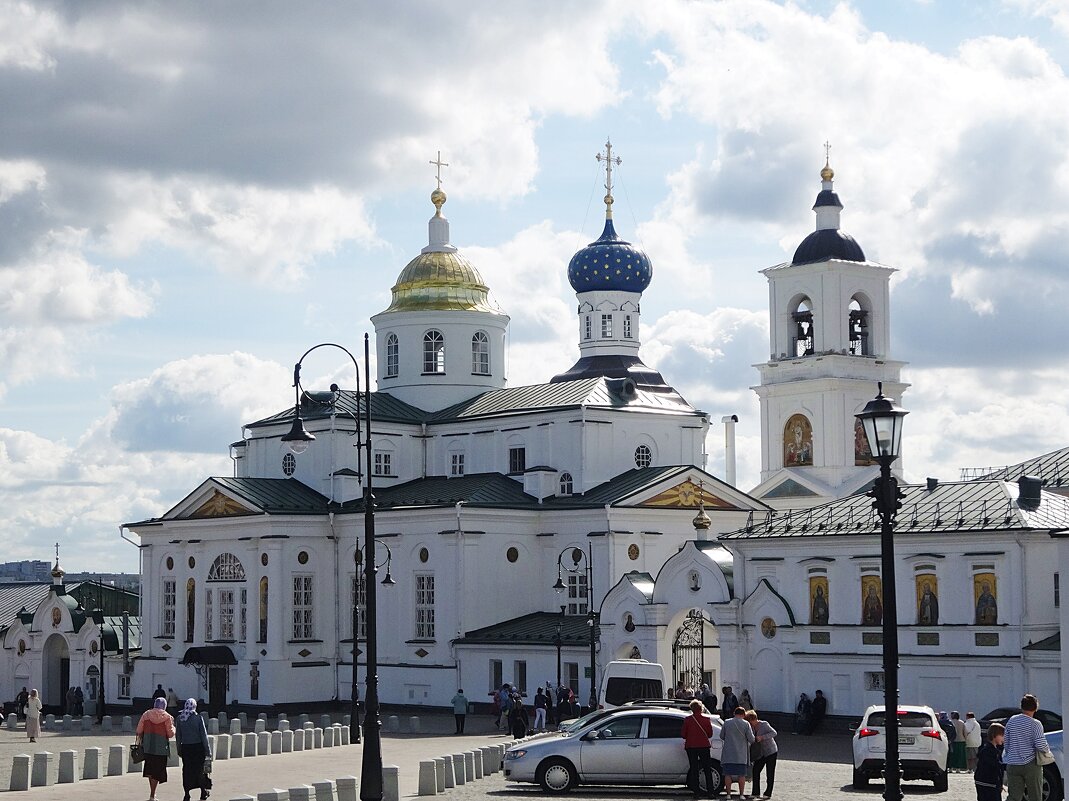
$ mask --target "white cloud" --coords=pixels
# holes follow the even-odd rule
[[[1069,8],[1063,0],[1003,0],[1004,4],[1036,17],[1049,19],[1053,27],[1063,35],[1069,36]]]

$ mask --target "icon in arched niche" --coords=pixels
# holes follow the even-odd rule
[[[789,418],[784,428],[783,449],[783,463],[785,467],[800,466],[811,466],[813,462],[813,432],[811,423],[805,415],[795,414]]]
[[[973,575],[973,581],[975,604],[975,625],[996,625],[998,620],[997,591],[996,577],[994,573],[986,572]]]
[[[811,612],[810,621],[811,625],[829,625],[829,594],[828,579],[826,575],[817,575],[809,577],[810,593],[810,606]]]
[[[934,573],[929,572],[916,575],[915,579],[917,602],[917,625],[935,626],[939,623],[938,579]]]
[[[881,625],[883,616],[882,589],[882,581],[879,575],[864,575],[861,580],[862,584],[862,625],[873,626]]]
[[[876,460],[872,456],[867,437],[864,431],[861,421],[855,418],[854,427],[854,452],[855,466],[866,466],[876,464]]]

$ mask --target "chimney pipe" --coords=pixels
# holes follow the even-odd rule
[[[1040,477],[1022,475],[1018,480],[1019,491],[1018,504],[1022,507],[1035,508],[1039,506],[1041,502],[1041,488],[1044,482]]]
[[[736,486],[737,477],[736,470],[736,456],[735,425],[738,421],[738,416],[733,414],[722,417],[722,422],[725,427],[725,479],[728,484],[732,486]]]
[[[130,646],[130,627],[129,612],[124,610],[123,615],[122,630],[123,663],[124,673],[130,673],[130,660],[129,656]]]
[[[927,488],[928,492],[933,492],[938,487],[939,483],[938,478],[929,477],[926,479],[927,483]]]

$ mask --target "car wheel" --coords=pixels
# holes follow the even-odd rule
[[[948,792],[948,771],[941,771],[933,781],[935,792]]]
[[[719,795],[723,786],[723,773],[720,765],[714,762],[711,766],[711,775],[713,784],[712,788],[706,787],[704,771],[699,771],[699,786],[702,793],[708,797],[713,797]]]
[[[553,758],[545,761],[539,766],[537,777],[542,789],[549,793],[559,794],[568,792],[578,783],[574,766],[567,760],[560,758]]]
[[[1043,770],[1042,801],[1063,801],[1064,793],[1063,785],[1059,771],[1054,765],[1046,765]]]
[[[869,778],[866,774],[862,773],[855,768],[853,771],[852,785],[854,789],[866,789],[869,785]]]

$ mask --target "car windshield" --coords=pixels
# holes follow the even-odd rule
[[[562,725],[560,730],[566,734],[570,734],[587,725],[609,714],[604,710],[596,710],[568,723]]]
[[[900,728],[931,728],[935,726],[933,719],[928,713],[920,712],[898,712],[898,723]],[[886,717],[884,711],[877,711],[870,714],[866,725],[873,727],[880,727],[886,725]]]

